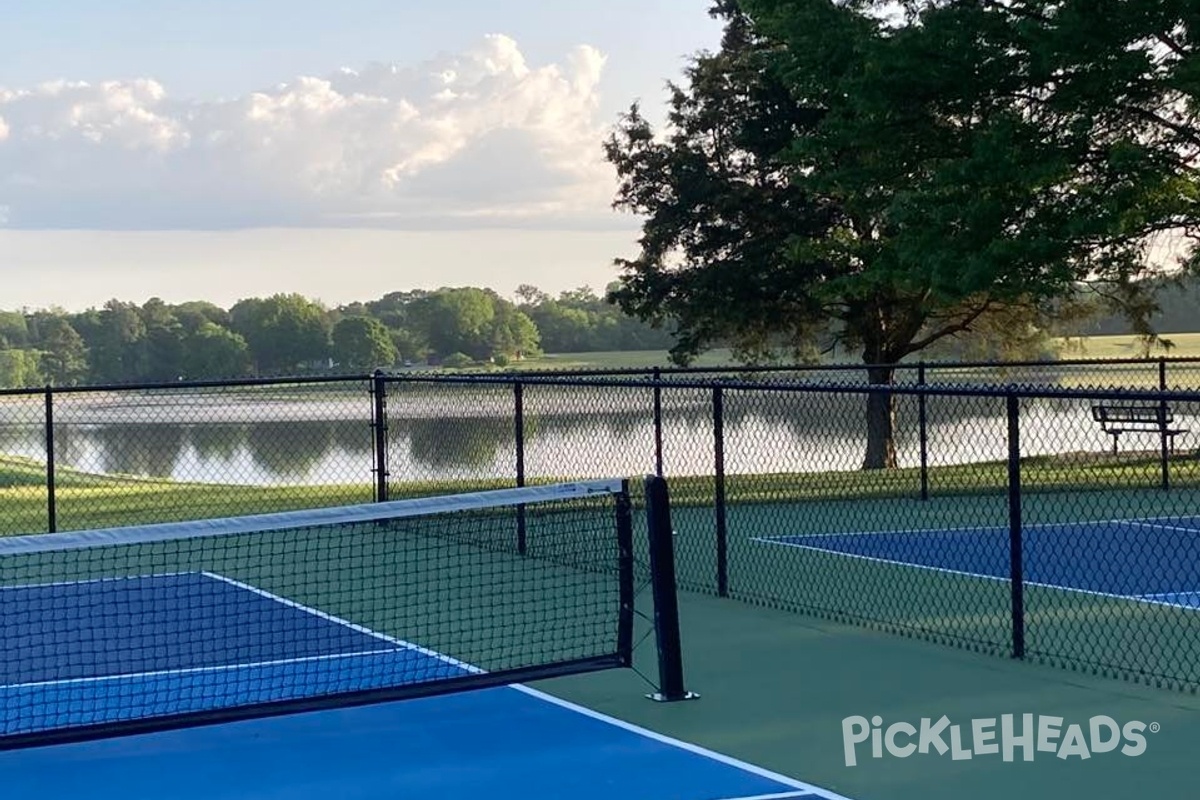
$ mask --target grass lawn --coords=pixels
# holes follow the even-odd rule
[[[1200,358],[1200,333],[1162,334],[1162,339],[1172,345],[1159,344],[1148,348],[1137,337],[1130,335],[1096,336],[1069,340],[1059,340],[1060,356],[1066,358],[1099,359],[1172,357],[1177,358]]]
[[[1094,368],[1072,368],[1059,378],[1059,384],[1065,388],[1112,387],[1143,389],[1159,389],[1158,358],[1200,358],[1200,333],[1163,334],[1166,343],[1148,347],[1136,337],[1129,335],[1089,337],[1058,341],[1059,358],[1075,360],[1147,359],[1145,364],[1099,365]],[[1168,389],[1189,390],[1200,386],[1200,364],[1169,365],[1167,369]]]
[[[1071,368],[1058,382],[1066,388],[1099,387],[1157,388],[1157,357],[1200,359],[1200,333],[1164,334],[1164,342],[1149,348],[1134,335],[1084,337],[1054,340],[1054,347],[1059,359],[1069,360],[1147,359],[1144,365],[1098,366],[1094,368]],[[447,372],[481,372],[561,370],[566,371],[669,368],[673,366],[666,351],[610,351],[586,353],[548,354],[516,363],[504,368],[473,367],[463,370],[443,370]],[[740,366],[728,349],[718,349],[700,355],[692,366],[698,368]],[[1194,382],[1188,372],[1192,371],[1200,380],[1200,364],[1193,370],[1188,366],[1174,367],[1178,383]],[[973,370],[966,377],[986,377],[987,371]],[[849,359],[842,357],[828,363],[857,363],[857,359]]]
[[[202,484],[123,476],[95,475],[59,467],[55,495],[58,530],[121,526],[374,502],[372,486],[365,484],[302,486],[257,486]],[[747,474],[726,476],[724,493],[730,505],[795,504],[916,498],[919,492],[920,472],[915,468],[866,472]],[[1031,457],[1022,462],[1022,485],[1027,492],[1119,492],[1133,488],[1152,488],[1158,485],[1161,464],[1155,454],[1124,453],[1119,456],[1100,454]],[[0,456],[0,535],[46,532],[48,505],[43,464],[19,457]],[[930,467],[928,479],[931,496],[1005,495],[1008,479],[1005,462]],[[510,487],[512,483],[493,479],[391,484],[390,500]],[[712,508],[717,484],[712,476],[683,476],[670,479],[673,506]],[[1180,453],[1171,464],[1171,481],[1175,487],[1200,487],[1200,460]]]
[[[667,368],[673,366],[666,351],[609,351],[603,352],[556,354],[548,354],[512,365],[512,369],[521,371],[538,370],[590,370]],[[722,367],[738,365],[728,349],[718,349],[701,355],[694,363],[694,367]]]

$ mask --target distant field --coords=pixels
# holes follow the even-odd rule
[[[1163,334],[1163,342],[1150,347],[1133,335],[1083,337],[1068,340],[1060,339],[1055,342],[1058,358],[1068,360],[1156,359],[1160,357],[1200,359],[1200,333]],[[667,352],[656,351],[628,351],[549,355],[526,361],[512,368],[523,370],[649,369],[658,366],[671,366]],[[1105,386],[1136,388],[1155,388],[1158,382],[1157,366],[1151,362],[1144,365],[1132,365],[1090,368],[1063,377],[1060,382],[1064,387]],[[724,349],[706,353],[695,361],[695,367],[720,367],[737,365],[730,352]],[[1185,367],[1176,367],[1172,386],[1200,382],[1200,363],[1195,370]]]
[[[1140,358],[1154,359],[1160,357],[1200,359],[1200,332],[1162,335],[1164,342],[1148,348],[1142,341],[1133,335],[1099,336],[1055,340],[1055,344],[1060,359],[1088,359],[1101,360]],[[672,366],[666,351],[611,351],[590,353],[550,354],[513,365],[511,369],[528,370],[567,369],[575,370],[594,369],[646,369]],[[715,367],[736,366],[737,363],[728,349],[720,349],[701,355],[693,365],[697,367]],[[1125,371],[1118,377],[1125,377]]]
[[[1129,335],[1089,337],[1069,340],[1058,340],[1061,358],[1106,359],[1156,357],[1200,357],[1200,333],[1180,333],[1178,334],[1165,334],[1160,337],[1174,346],[1158,345],[1148,348],[1137,337]]]
[[[565,370],[606,369],[647,369],[672,366],[669,355],[666,351],[609,351],[604,352],[561,354],[550,354],[534,359],[524,360],[511,368],[522,370],[542,370],[561,369]],[[737,365],[728,349],[719,349],[704,354],[694,361],[694,367],[719,367]]]
[[[1118,359],[1200,358],[1200,333],[1163,334],[1164,343],[1149,347],[1133,335],[1087,337],[1059,342],[1059,358],[1107,360]],[[1158,365],[1151,361],[1144,365],[1121,365],[1099,366],[1082,370],[1074,369],[1059,380],[1060,385],[1069,388],[1106,386],[1139,389],[1155,389],[1159,387]],[[1193,389],[1200,385],[1200,364],[1193,365],[1170,365],[1167,371],[1168,389]]]

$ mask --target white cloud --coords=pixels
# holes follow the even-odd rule
[[[231,100],[191,102],[175,99],[155,80],[50,83],[30,88],[0,87],[0,205],[8,206],[10,226],[141,229],[366,224],[406,228],[478,223],[480,219],[538,226],[603,223],[608,218],[614,178],[600,151],[607,122],[598,118],[599,89],[606,58],[592,47],[578,47],[558,64],[530,65],[513,39],[492,35],[471,50],[413,66],[374,64],[321,78],[307,77]]]

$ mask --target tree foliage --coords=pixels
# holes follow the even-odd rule
[[[796,237],[817,237],[830,228],[832,212],[792,183],[792,176],[779,164],[779,156],[793,141],[815,128],[820,112],[796,101],[786,84],[765,63],[774,44],[756,33],[749,20],[733,3],[721,2],[712,11],[727,22],[721,51],[697,58],[687,71],[688,86],[670,84],[668,130],[659,137],[636,103],[604,146],[621,179],[616,206],[644,216],[639,257],[616,261],[625,270],[621,281],[608,294],[622,309],[659,327],[675,321],[679,331],[673,357],[682,364],[715,343],[728,341],[747,358],[766,355],[781,347],[808,357],[823,309],[805,290],[822,279],[821,266],[788,258],[788,246]]]
[[[245,338],[258,370],[263,373],[288,373],[323,362],[329,357],[331,325],[327,312],[321,305],[298,294],[277,294],[265,299],[252,299],[239,302],[230,309],[231,329]]]
[[[214,322],[204,321],[192,332],[187,334],[183,342],[179,374],[191,380],[222,379],[245,377],[250,371],[252,360],[248,344],[242,336]]]
[[[519,305],[490,290],[468,287],[447,287],[433,291],[390,292],[377,299],[330,308],[294,293],[242,299],[227,310],[202,300],[171,304],[154,297],[140,305],[114,299],[99,307],[72,314],[60,309],[0,312],[0,388],[26,388],[50,381],[55,384],[100,383],[120,384],[241,378],[252,375],[302,374],[316,372],[359,372],[417,365],[503,365],[540,354],[545,339],[559,352],[668,348],[670,336],[621,313],[587,286],[552,297],[529,286],[518,292]],[[536,320],[548,322],[553,334],[545,338]]]
[[[397,356],[397,351],[386,327],[379,321],[366,316],[349,316],[342,318],[332,329],[332,340],[334,352],[338,354],[339,362],[346,369],[358,371],[366,371],[393,366]]]
[[[553,297],[531,286],[518,287],[519,308],[534,324],[539,335],[542,349],[556,353],[641,350],[668,350],[674,345],[673,328],[655,329],[618,309],[589,287],[580,287]]]
[[[913,0],[900,15],[886,13],[894,4],[864,0],[719,0],[711,12],[726,23],[720,52],[700,55],[687,71],[688,86],[672,86],[668,131],[658,136],[634,105],[606,145],[621,180],[615,205],[644,216],[640,256],[622,263],[624,277],[610,299],[648,321],[676,318],[681,333],[675,355],[683,362],[721,338],[759,354],[785,348],[804,354],[832,341],[860,352],[874,383],[890,383],[894,363],[941,341],[976,329],[1005,331],[990,315],[1047,314],[1082,285],[1105,293],[1144,328],[1148,314],[1137,280],[1161,266],[1146,261],[1147,243],[1162,230],[1197,232],[1196,19],[1195,4],[1182,2]],[[892,409],[886,395],[874,394],[868,406],[866,467],[894,466]]]

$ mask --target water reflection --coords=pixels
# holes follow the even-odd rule
[[[247,426],[245,442],[254,464],[276,479],[300,480],[307,479],[317,464],[333,449],[333,423],[308,421],[274,421]]]
[[[189,428],[189,443],[194,447],[199,458],[205,461],[232,461],[239,450],[247,439],[244,426],[217,424],[213,425],[194,425]]]
[[[488,418],[443,419],[417,419],[390,424],[393,446],[407,442],[409,458],[426,471],[451,470],[483,466],[494,462],[502,449],[515,450],[515,429],[512,420]],[[532,433],[526,430],[527,437]]]
[[[101,454],[102,471],[109,474],[160,477],[169,477],[173,474],[186,440],[186,430],[180,425],[154,423],[145,425],[122,424],[109,425],[93,430],[92,436]]]
[[[204,421],[228,419],[226,406],[188,409],[187,421],[104,422],[82,413],[55,428],[55,453],[58,463],[86,471],[227,484],[372,483],[374,442],[369,416],[322,419],[313,416],[229,422]],[[653,468],[655,429],[650,394],[607,390],[563,392],[560,396],[541,386],[525,406],[525,450],[528,475],[615,476],[639,474]],[[855,467],[862,454],[865,427],[863,394],[728,391],[725,402],[726,456],[732,469],[795,471]],[[510,395],[488,390],[465,404],[461,395],[422,392],[390,407],[388,449],[392,480],[479,477],[515,478],[516,447]],[[1003,457],[1006,432],[1002,397],[929,397],[924,410],[931,464],[949,464]],[[711,474],[712,465],[712,411],[708,392],[682,391],[663,393],[662,415],[664,447],[672,474]],[[1104,452],[1110,445],[1092,422],[1087,401],[1078,400],[1034,400],[1022,403],[1023,448],[1027,454],[1081,451]],[[45,460],[45,432],[39,424],[0,422],[0,452]],[[915,461],[921,411],[915,397],[901,395],[896,398],[896,446],[904,465]],[[1196,404],[1176,405],[1183,426],[1196,430]],[[169,418],[170,407],[156,413]]]

